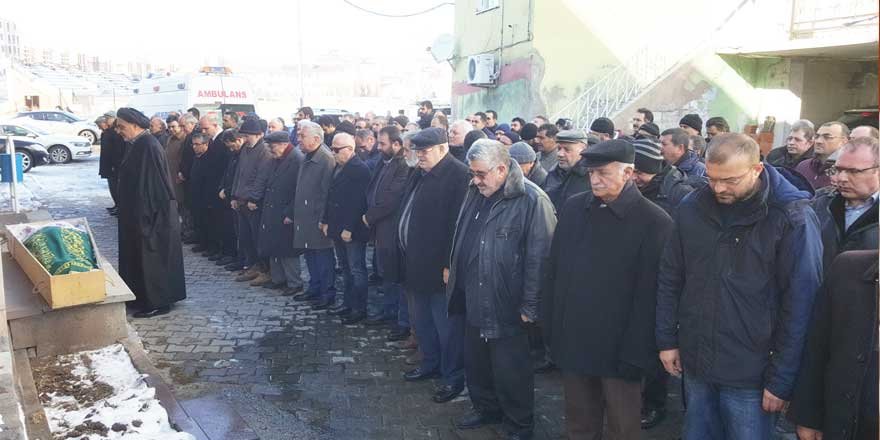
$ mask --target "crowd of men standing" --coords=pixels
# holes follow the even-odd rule
[[[669,374],[682,377],[686,408],[683,432],[686,439],[769,439],[784,409],[802,438],[877,438],[877,319],[878,129],[799,121],[792,126],[785,145],[763,157],[755,139],[731,131],[724,118],[686,115],[677,126],[660,131],[648,109],[639,109],[625,133],[608,118],[597,118],[586,131],[539,116],[502,123],[492,109],[452,121],[424,101],[415,122],[404,117],[315,117],[310,107],[300,108],[294,125],[233,113],[200,115],[197,109],[152,120],[135,110],[125,108],[98,118],[103,131],[100,175],[108,181],[120,222],[120,271],[142,305],[141,318],[162,315],[184,296],[179,238],[244,282],[274,290],[354,324],[389,327],[388,339],[419,351],[406,362],[416,366],[404,375],[405,381],[439,380],[431,398],[440,405],[468,390],[473,409],[454,422],[460,430],[501,423],[509,438],[531,438],[534,428],[534,374],[560,369],[565,395],[566,431],[571,439],[631,439],[664,420]],[[373,283],[383,295],[369,316],[368,286]],[[161,269],[172,275],[159,284]]]

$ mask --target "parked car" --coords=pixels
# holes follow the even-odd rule
[[[22,156],[22,160],[23,172],[28,172],[34,167],[44,165],[50,163],[50,157],[48,152],[44,146],[34,141],[13,140],[15,145],[16,153]],[[0,153],[6,153],[6,137],[0,137]]]
[[[16,142],[21,141],[27,141],[36,142],[45,146],[53,163],[67,163],[75,159],[80,159],[90,157],[92,153],[92,147],[88,140],[80,136],[66,135],[53,135],[42,129],[28,125],[9,123],[0,123],[0,135],[4,136],[11,135]]]
[[[850,130],[856,127],[864,125],[872,126],[876,128],[878,127],[878,114],[880,114],[876,106],[873,108],[864,108],[847,110],[837,121],[842,122],[847,125]]]
[[[27,122],[31,125],[41,128],[52,134],[69,134],[83,137],[89,140],[90,144],[96,144],[98,140],[101,131],[94,122],[86,120],[78,116],[68,112],[62,111],[31,111],[18,113],[13,122]]]

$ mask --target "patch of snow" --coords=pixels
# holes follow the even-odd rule
[[[107,437],[92,433],[73,439],[88,437],[91,440],[102,439],[111,440],[120,439],[143,440],[152,439],[175,440],[195,440],[191,434],[176,431],[170,426],[167,413],[155,397],[155,389],[148,386],[144,380],[145,376],[140,374],[132,364],[130,358],[122,345],[115,344],[99,350],[76,353],[60,357],[76,366],[71,373],[79,378],[82,386],[88,387],[94,384],[88,377],[92,374],[96,381],[105,383],[113,388],[114,393],[106,399],[100,400],[88,406],[82,406],[71,396],[52,395],[49,403],[44,406],[51,431],[57,435],[63,436],[75,427],[88,420],[101,423],[108,428]],[[119,432],[109,429],[116,423],[125,424],[126,430]],[[84,355],[92,361],[87,365],[81,360]],[[139,428],[133,424],[136,420],[141,422]]]

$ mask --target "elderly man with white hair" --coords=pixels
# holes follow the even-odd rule
[[[524,177],[519,164],[512,158],[506,147],[497,141],[482,139],[475,142],[468,152],[468,162],[472,178],[457,219],[446,289],[450,314],[463,307],[466,317],[464,344],[466,377],[473,410],[455,422],[459,429],[467,429],[502,422],[509,438],[529,438],[533,435],[534,376],[530,359],[529,327],[537,321],[539,293],[556,221],[553,205],[548,196],[536,185]]]
[[[469,122],[465,120],[456,120],[450,125],[448,137],[450,154],[457,159],[464,163],[466,162],[466,154],[467,152],[464,146],[467,133],[473,130],[473,125]]]
[[[323,143],[324,133],[320,125],[307,120],[301,120],[298,124],[299,147],[305,157],[299,173],[293,210],[295,214],[293,219],[294,229],[294,248],[303,250],[309,274],[308,288],[301,294],[294,296],[294,300],[303,301],[310,300],[314,309],[328,309],[335,301],[335,260],[332,240],[325,235],[319,225],[324,214],[336,162],[328,147]]]

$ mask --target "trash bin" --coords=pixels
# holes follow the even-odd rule
[[[11,183],[11,165],[10,154],[4,153],[0,155],[0,182],[5,183]],[[23,155],[19,154],[16,154],[16,182],[23,182]]]

